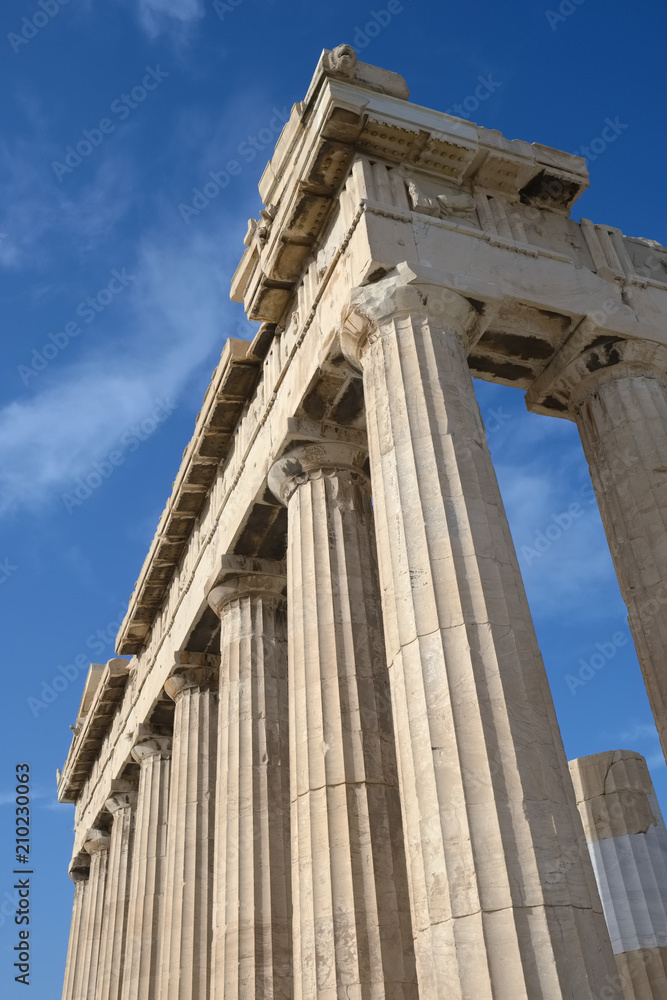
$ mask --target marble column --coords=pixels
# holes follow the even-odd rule
[[[211,969],[211,930],[214,851],[213,847],[218,696],[217,691],[217,670],[211,666],[178,667],[165,684],[165,691],[175,702],[173,739],[169,799],[167,845],[164,866],[164,916],[162,920],[162,951],[159,985],[156,995],[161,1000],[208,1000]],[[202,654],[194,654],[194,658],[209,659]]]
[[[608,925],[618,968],[618,978],[609,987],[625,1000],[663,1000],[667,995],[667,832],[645,759],[637,753],[619,750],[574,760],[570,764],[576,795]]]
[[[214,893],[212,1000],[290,1000],[292,994],[289,792],[289,769],[284,565],[268,560],[224,556],[218,570],[209,582],[208,601],[221,620],[221,645]]]
[[[107,894],[102,934],[102,945],[99,961],[100,975],[96,1000],[120,1000],[121,994],[123,968],[126,960],[126,941],[130,886],[131,854],[134,829],[137,792],[135,783],[125,779],[112,780],[112,795],[106,800],[105,807],[112,817],[110,841]]]
[[[467,348],[476,331],[476,310],[458,294],[420,280],[405,264],[390,277],[354,291],[341,334],[342,349],[363,375],[384,623],[397,741],[420,996],[435,1000],[596,1000],[615,967],[548,686],[467,363]]]
[[[75,858],[70,866],[69,875],[74,883],[75,889],[64,982],[62,996],[62,1000],[76,1000],[74,989],[77,978],[77,972],[81,969],[83,952],[82,943],[83,936],[82,917],[85,906],[85,898],[90,868],[90,856],[83,853]]]
[[[159,945],[160,923],[164,892],[164,858],[166,850],[171,744],[171,737],[163,734],[158,728],[143,724],[138,727],[131,755],[140,765],[140,770],[132,860],[127,932],[121,1000],[158,1000],[156,991],[160,958]]]
[[[553,382],[552,395],[564,402],[578,426],[622,594],[629,611],[628,618],[664,753],[667,757],[667,672],[664,667],[667,650],[667,347],[646,341],[622,341],[609,337],[606,342],[590,348],[569,363]]]
[[[75,979],[74,1000],[97,1000],[97,989],[100,951],[102,942],[102,928],[105,908],[110,838],[105,830],[95,828],[88,831],[83,846],[91,858],[89,876],[85,896],[85,905],[82,912],[83,959],[80,978]]]
[[[366,450],[343,443],[322,442],[293,448],[271,468],[268,486],[288,508],[288,548],[289,692],[294,957],[296,1000],[377,1000],[416,997],[416,984],[391,706],[381,620],[369,479],[363,469]]]

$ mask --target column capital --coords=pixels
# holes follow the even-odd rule
[[[260,597],[282,603],[285,599],[286,579],[286,563],[282,561],[226,554],[218,557],[218,565],[207,581],[206,590],[208,603],[219,616],[228,603],[243,596]]]
[[[120,810],[133,807],[137,800],[137,790],[130,791],[119,791],[113,792],[105,802],[105,807],[114,817]]]
[[[107,831],[99,828],[91,828],[86,832],[83,846],[86,852],[90,855],[103,851],[108,851],[110,844],[110,836]]]
[[[346,471],[369,489],[370,479],[364,470],[368,455],[366,447],[362,445],[336,441],[319,441],[313,443],[301,444],[291,449],[275,462],[269,471],[268,480],[268,487],[280,501],[286,505],[298,486],[326,475],[336,475]]]
[[[348,303],[343,313],[344,322],[340,332],[341,349],[348,362],[357,370],[362,370],[364,353],[367,347],[379,333],[383,324],[405,315],[419,315],[430,320],[454,325],[468,346],[476,340],[479,326],[479,316],[472,304],[460,294],[446,285],[438,282],[437,277],[448,278],[436,270],[422,266],[401,263],[381,281],[352,289]]]
[[[573,417],[581,405],[602,382],[634,375],[657,378],[667,385],[667,346],[656,342],[639,339],[627,340],[606,332],[596,325],[592,317],[586,317],[569,340],[550,362],[526,393],[526,403],[529,410],[546,414]]]
[[[72,860],[69,867],[68,872],[70,879],[76,884],[88,879],[90,872],[90,855],[85,851],[80,851]]]
[[[140,724],[135,733],[133,746],[131,752],[133,759],[141,764],[157,757],[167,759],[171,757],[172,737],[159,732],[157,728],[146,724]]]
[[[192,666],[190,667],[181,667],[168,678],[164,685],[164,690],[173,701],[177,702],[184,693],[195,689],[210,690],[216,686],[217,678],[217,671],[214,667],[202,666]]]

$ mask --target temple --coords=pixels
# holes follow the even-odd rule
[[[571,207],[590,182],[583,159],[409,103],[403,77],[358,61],[350,45],[324,52],[304,100],[295,105],[258,186],[264,207],[249,227],[231,294],[258,328],[254,341],[227,340],[118,636],[117,658],[92,668],[58,791],[60,802],[76,803],[72,874],[75,896],[63,1000],[658,1000],[667,996],[666,837],[644,762],[633,753],[602,754],[568,766],[471,377],[523,388],[529,410],[577,423],[658,729],[667,749],[667,250],[651,240],[626,237],[614,226],[570,219]]]

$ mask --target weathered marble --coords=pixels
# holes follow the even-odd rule
[[[662,746],[667,756],[667,673],[664,668],[667,637],[667,348],[656,343],[637,341],[626,342],[602,337],[602,342],[579,353],[566,364],[568,354],[554,360],[551,392],[566,404],[579,429],[623,598],[628,608],[628,618]]]
[[[102,929],[102,942],[99,960],[99,972],[96,1000],[120,1000],[127,931],[127,923],[130,894],[130,864],[135,821],[135,810],[137,798],[137,789],[134,782],[120,780],[112,784],[112,794],[106,802],[106,809],[112,816],[106,896]]]
[[[390,696],[382,633],[369,481],[362,469],[367,454],[355,445],[321,442],[291,449],[271,470],[268,484],[288,509],[288,585],[291,797],[292,802],[295,1000],[317,1000],[412,997],[416,995],[409,910]]]
[[[90,862],[89,856],[82,853],[79,857],[74,859],[69,871],[70,877],[74,883],[75,889],[68,947],[66,969],[62,996],[62,1000],[75,1000],[74,990],[81,968],[83,957],[83,944],[82,919],[85,907],[85,896],[89,876]]]
[[[405,267],[399,274],[354,293],[343,331],[343,349],[363,372],[384,623],[395,720],[420,992],[433,997],[558,998],[596,999],[613,963],[576,807],[551,697],[466,360],[466,349],[476,330],[476,312],[464,298],[420,281]]]
[[[644,757],[637,753],[618,750],[570,761],[572,778],[618,968],[618,978],[611,986],[621,990],[624,1000],[663,1000],[667,995],[667,832]]]
[[[128,924],[123,967],[122,1000],[155,1000],[157,981],[159,976],[161,912],[165,889],[164,860],[166,850],[171,748],[171,738],[157,732],[148,725],[144,725],[136,734],[131,756],[140,764],[140,771],[132,863]]]
[[[110,840],[108,833],[101,829],[93,829],[87,832],[84,847],[91,857],[89,877],[86,889],[80,927],[83,951],[80,972],[76,977],[73,991],[75,1000],[97,1000],[99,959],[102,942],[102,931],[106,900],[107,875]]]
[[[225,556],[209,583],[208,601],[220,619],[220,695],[214,891],[212,1000],[290,1000],[293,994],[292,981],[289,790],[289,745],[288,740],[285,589],[284,564]]]
[[[161,935],[162,948],[157,993],[161,1000],[208,1000],[211,969],[211,930],[213,887],[215,780],[218,702],[217,691],[217,671],[209,666],[180,667],[165,684],[166,693],[176,702],[172,745],[166,853],[164,860],[164,896],[162,908]]]

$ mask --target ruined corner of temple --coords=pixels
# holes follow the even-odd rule
[[[581,158],[410,103],[402,76],[359,61],[351,45],[323,51],[305,98],[295,105],[259,182],[261,217],[250,220],[230,293],[258,328],[252,343],[227,339],[119,631],[116,658],[90,667],[68,757],[59,776],[58,800],[76,805],[71,875],[75,892],[63,1000],[224,1000],[228,998],[461,1000],[488,996],[527,1000],[647,1000],[667,997],[667,836],[643,757],[623,750],[567,762],[470,376],[521,388],[532,411],[572,421],[579,430],[659,734],[667,745],[667,615],[667,250],[655,243],[570,214],[590,179]]]

